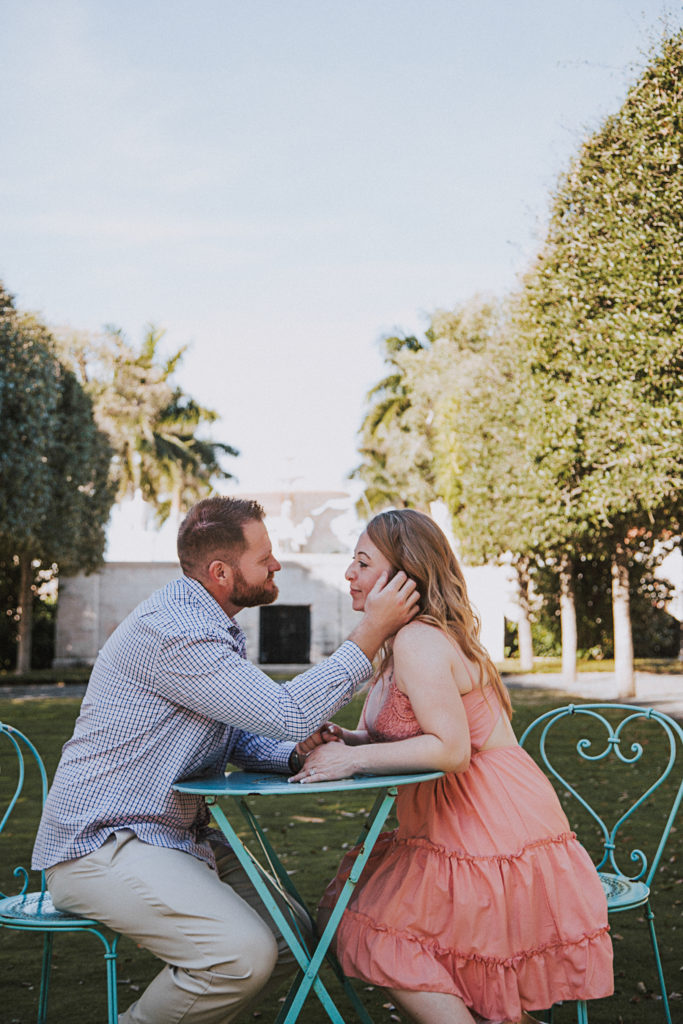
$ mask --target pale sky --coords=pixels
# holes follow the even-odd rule
[[[478,292],[506,294],[542,241],[550,191],[584,136],[620,106],[666,19],[672,31],[682,24],[681,4],[643,0],[216,0],[1,0],[0,89],[3,128],[0,167],[0,278],[22,309],[37,310],[49,323],[94,331],[111,322],[138,343],[149,321],[166,329],[166,352],[191,343],[177,380],[192,396],[221,413],[212,436],[238,447],[243,455],[226,463],[245,489],[277,490],[292,477],[296,486],[337,487],[357,462],[356,447],[366,391],[383,375],[379,339],[397,330],[422,333],[434,309],[451,307]]]

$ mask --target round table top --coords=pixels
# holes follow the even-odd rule
[[[290,783],[291,776],[282,774],[239,771],[234,771],[224,775],[196,778],[174,784],[173,788],[180,792],[207,796],[284,795],[300,795],[309,792],[349,791],[367,789],[387,788],[429,781],[441,777],[444,773],[439,771],[385,775],[359,775],[339,780],[299,783]]]

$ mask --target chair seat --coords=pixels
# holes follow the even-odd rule
[[[12,926],[20,928],[63,928],[67,929],[84,928],[97,928],[102,926],[97,921],[74,914],[57,910],[53,904],[49,893],[32,892],[0,899],[0,926]]]
[[[598,872],[607,899],[608,911],[615,911],[632,909],[645,903],[649,899],[650,889],[645,883],[632,880],[617,874]]]

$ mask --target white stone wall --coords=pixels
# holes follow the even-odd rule
[[[482,566],[480,567],[462,567],[466,582],[469,598],[481,621],[481,641],[494,662],[501,662],[504,657],[504,619],[509,610],[511,595],[511,590],[508,571],[502,566]]]
[[[311,607],[311,660],[315,662],[331,654],[351,631],[359,617],[352,609],[344,574],[362,526],[356,516],[353,495],[343,492],[293,492],[255,495],[266,511],[265,521],[283,567],[277,578],[280,591],[279,604]],[[181,573],[175,557],[176,524],[168,523],[160,530],[154,526],[152,513],[139,496],[116,507],[109,535],[107,561],[98,573],[59,580],[55,666],[93,663],[100,649],[116,627],[138,603]],[[482,620],[482,640],[495,661],[503,659],[504,615],[509,615],[512,592],[507,569],[495,567],[464,568],[471,600]],[[257,663],[259,654],[259,608],[243,610],[238,617],[247,637],[248,656]],[[450,537],[447,511],[437,502],[431,512]]]
[[[58,599],[54,666],[61,667],[78,664],[92,664],[100,649],[117,626],[142,600],[181,574],[179,564],[169,562],[110,562],[104,564],[101,570],[88,576],[82,574],[69,578],[60,578]]]
[[[57,622],[55,667],[93,663],[99,650],[117,626],[136,605],[181,573],[176,562],[108,562],[98,573],[60,579]],[[333,652],[358,622],[358,614],[352,610],[344,572],[350,560],[347,554],[292,554],[282,560],[282,570],[276,578],[281,592],[277,603],[311,606],[311,661],[317,662]],[[470,598],[482,619],[482,640],[495,661],[503,658],[504,612],[509,597],[505,583],[505,571],[493,566],[465,569]],[[259,647],[259,608],[246,608],[238,616],[247,637],[247,646],[249,659],[257,663]]]

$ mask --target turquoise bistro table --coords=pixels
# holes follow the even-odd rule
[[[288,776],[268,773],[232,772],[225,775],[188,780],[174,786],[178,792],[205,796],[215,822],[229,841],[235,853],[297,961],[299,969],[275,1024],[290,1024],[296,1020],[312,988],[330,1019],[337,1024],[346,1023],[320,978],[320,970],[326,957],[338,976],[361,1021],[372,1024],[371,1019],[349,981],[344,976],[330,948],[333,937],[356,884],[395,801],[399,787],[439,778],[444,773],[434,772],[381,776],[357,776],[342,780],[301,784],[288,782]],[[313,950],[309,950],[294,912],[282,911],[264,881],[263,871],[266,866],[282,895],[291,897],[306,907],[260,825],[248,801],[261,796],[272,796],[291,801],[314,793],[355,792],[360,790],[377,790],[377,795],[357,842],[362,847],[328,921]],[[231,813],[245,819],[255,837],[263,858],[263,864],[243,843],[229,819]]]

